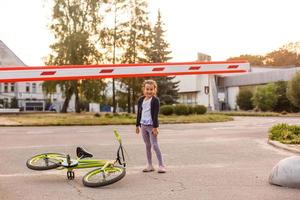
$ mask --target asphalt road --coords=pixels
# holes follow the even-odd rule
[[[0,127],[0,200],[34,200],[49,199],[62,200],[76,199],[80,200],[107,199],[128,199],[132,200],[161,199],[197,199],[204,200],[208,199],[237,200],[246,199],[295,200],[300,198],[300,190],[285,188],[269,185],[268,176],[273,166],[280,160],[293,154],[273,147],[267,144],[267,130],[274,124],[281,122],[286,122],[300,125],[300,118],[270,118],[248,117],[236,117],[235,121],[222,123],[190,124],[161,125],[159,137],[159,142],[168,171],[166,174],[140,172],[146,164],[145,149],[141,136],[134,133],[135,126],[91,126],[69,127]],[[53,170],[49,171],[33,171],[28,169],[25,164],[26,160],[33,155],[45,152],[60,152],[75,155],[76,146],[82,146],[92,152],[96,158],[114,159],[118,143],[114,140],[113,131],[114,127],[119,130],[123,139],[124,145],[129,156],[128,161],[127,174],[124,179],[112,185],[100,188],[88,188],[83,186],[81,178],[86,171],[76,171],[76,179],[71,181],[66,179],[66,171]],[[153,154],[155,163],[156,164],[155,154]]]

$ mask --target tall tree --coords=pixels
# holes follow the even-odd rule
[[[287,95],[287,82],[283,81],[278,81],[274,83],[275,85],[275,90],[277,97],[278,100],[274,107],[274,111],[279,112],[285,111],[290,112],[294,112],[298,110],[299,111],[291,102],[288,98]]]
[[[46,65],[71,65],[94,64],[100,61],[103,55],[96,49],[100,41],[98,36],[102,37],[103,36],[101,28],[102,19],[103,19],[99,12],[100,7],[105,0],[100,1],[98,0],[54,0],[54,5],[52,15],[52,19],[50,27],[55,37],[55,42],[50,47],[53,53],[49,55]],[[72,95],[75,95],[75,106],[76,112],[80,112],[80,93],[90,89],[82,87],[80,81],[56,81],[57,85],[59,85],[65,97],[65,100],[63,105],[62,112],[66,112]],[[102,80],[98,80],[96,84],[101,84]],[[43,87],[47,87],[47,83],[45,83]],[[53,85],[49,83],[49,87],[53,87]],[[84,80],[83,82],[90,81],[88,80]]]
[[[295,107],[300,108],[300,72],[297,72],[293,77],[288,83],[287,92],[287,96],[288,98],[292,103]]]
[[[266,57],[258,55],[254,55],[244,54],[246,55],[242,55],[235,57],[231,57],[227,59],[227,61],[240,60],[246,60],[251,64],[249,65],[258,66],[264,66],[264,62],[265,58]]]
[[[126,9],[128,9],[128,0],[109,0],[108,3],[108,13],[112,15],[114,20],[110,22],[111,27],[106,31],[108,31],[108,35],[107,40],[105,47],[106,47],[108,56],[107,55],[107,60],[115,64],[119,62],[120,62],[120,55],[117,53],[121,51],[121,47],[123,46],[125,41],[124,41],[123,37],[125,33],[124,28],[128,26],[128,20],[124,17],[124,13],[126,13]],[[114,77],[112,80],[112,92],[113,96],[112,97],[113,111],[115,114],[116,110],[116,94],[115,83],[116,79]],[[107,16],[111,19],[111,15]]]
[[[167,62],[171,59],[170,55],[171,51],[167,50],[169,49],[169,43],[165,40],[164,36],[166,31],[163,29],[163,25],[164,25],[161,19],[161,12],[158,10],[157,20],[155,25],[152,30],[150,36],[151,42],[151,46],[147,49],[146,53],[147,61],[151,63],[162,63]],[[174,82],[174,76],[171,76],[167,77],[152,77],[152,79],[156,80],[158,87],[158,94],[157,94],[160,99],[162,104],[171,104],[175,103],[178,98],[178,83],[180,82]]]
[[[266,65],[273,66],[292,66],[292,67],[296,66],[300,66],[300,61],[299,56],[296,52],[290,51],[289,50],[284,48],[280,48],[279,50],[276,50],[267,54],[266,57]]]
[[[300,52],[300,42],[290,42],[290,43],[283,45],[282,48],[287,50],[291,52],[294,52],[299,54]]]
[[[145,52],[150,41],[149,42],[150,29],[151,29],[149,20],[148,15],[148,5],[146,0],[130,0],[129,4],[130,14],[129,25],[126,30],[125,43],[125,51],[122,57],[122,63],[140,63],[145,62]],[[140,94],[140,90],[142,79],[132,78],[128,78],[126,79],[122,79],[122,82],[125,86],[127,90],[128,108],[128,112],[130,113],[132,107],[132,111],[135,112],[135,105],[137,98]]]
[[[268,83],[270,84],[259,86],[257,87],[254,93],[253,98],[253,104],[262,111],[272,111],[278,100],[278,96],[276,94],[276,88],[274,83]]]

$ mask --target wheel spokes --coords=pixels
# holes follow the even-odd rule
[[[110,168],[112,169],[108,169],[104,170],[105,171],[99,169],[94,171],[87,175],[86,179],[90,182],[105,182],[110,180],[120,175],[121,172],[122,174],[122,170],[117,168]]]
[[[34,158],[30,161],[30,164],[38,166],[45,166],[47,167],[52,164],[56,164],[61,162],[62,160],[62,158],[59,158],[58,155],[50,155],[46,154],[44,155],[38,156]]]

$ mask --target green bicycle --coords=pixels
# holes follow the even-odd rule
[[[116,182],[120,180],[125,177],[126,171],[126,165],[123,146],[122,145],[122,141],[119,133],[115,129],[114,132],[115,136],[119,144],[119,147],[117,151],[117,156],[115,160],[107,160],[89,159],[94,156],[82,148],[78,146],[76,150],[77,155],[77,159],[71,159],[70,155],[68,155],[57,153],[45,153],[38,155],[34,156],[27,160],[26,164],[29,169],[36,170],[42,170],[59,169],[57,170],[67,169],[67,178],[70,180],[74,179],[75,177],[74,169],[97,168],[84,175],[83,180],[83,185],[90,187],[98,187],[108,185]]]

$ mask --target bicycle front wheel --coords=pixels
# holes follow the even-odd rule
[[[46,153],[38,155],[37,155],[27,160],[26,164],[29,169],[36,170],[45,170],[54,169],[60,166],[60,163],[64,160],[65,156],[64,154],[54,153]]]
[[[116,182],[120,180],[125,176],[126,172],[125,168],[120,166],[113,166],[115,167],[111,167],[104,170],[106,171],[104,172],[99,169],[96,169],[89,172],[83,177],[83,183],[85,186],[92,187],[99,187],[104,186],[115,183]]]

